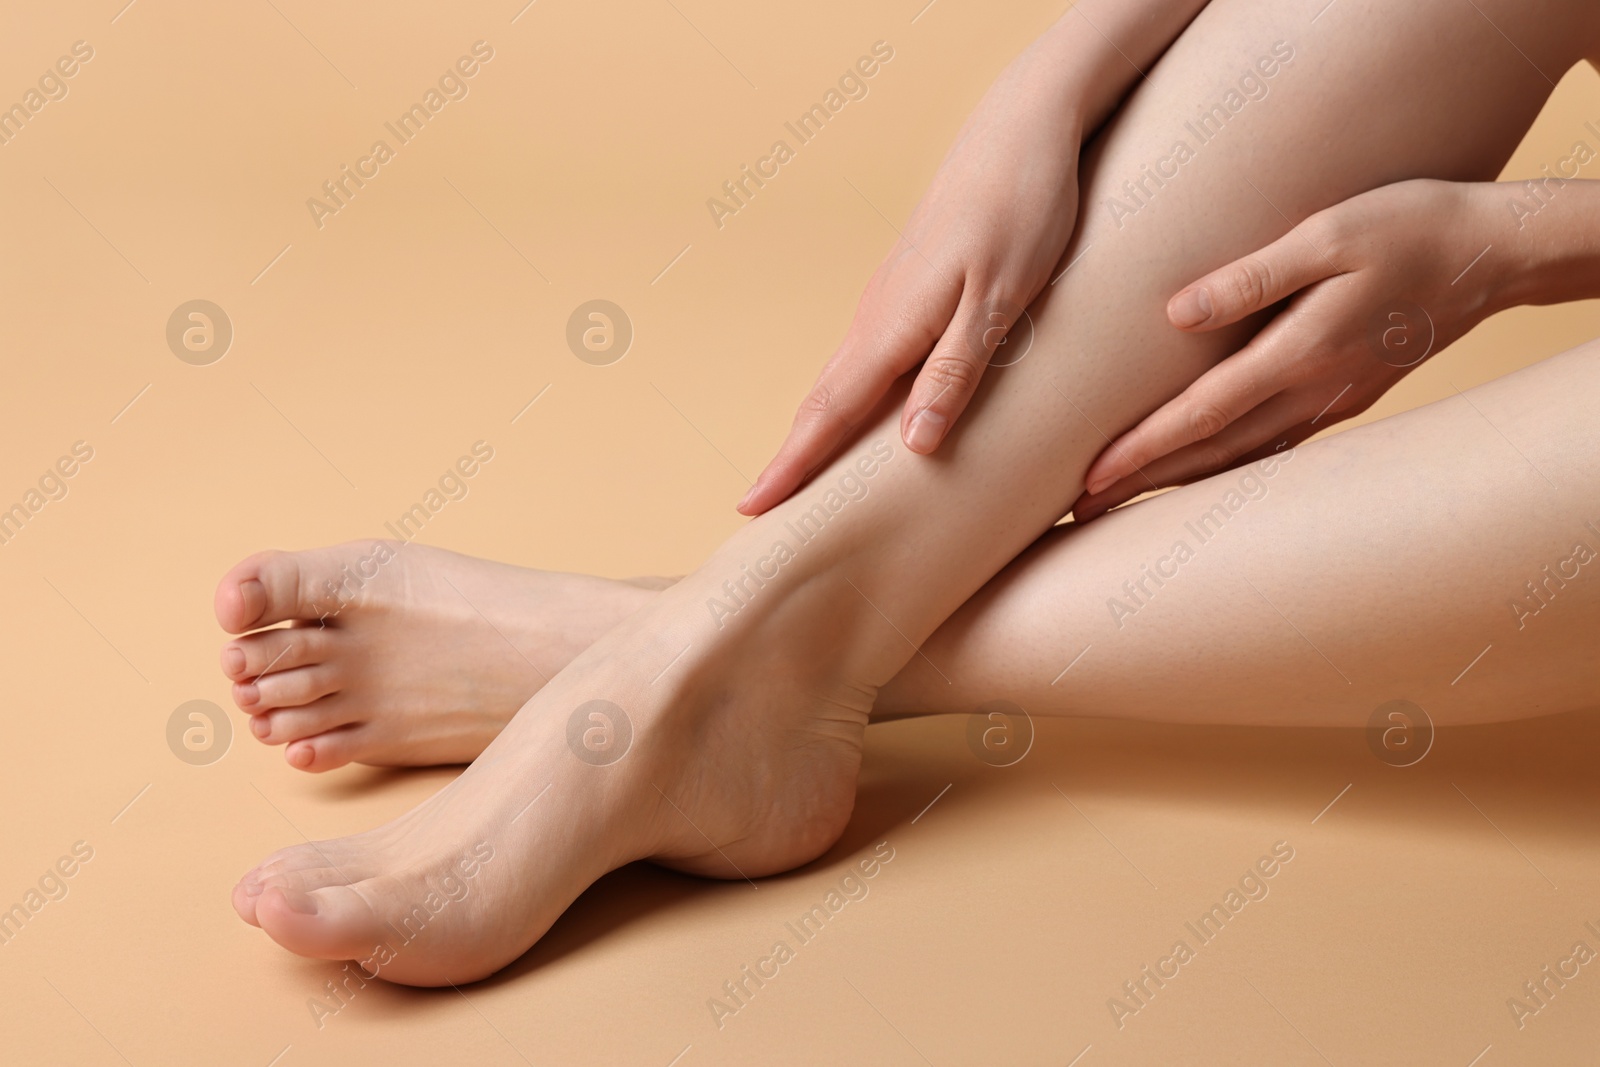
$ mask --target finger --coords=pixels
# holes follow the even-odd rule
[[[1308,285],[1342,272],[1302,232],[1306,222],[1266,247],[1207,274],[1174,295],[1167,305],[1168,320],[1180,329],[1204,331],[1232,324],[1289,296]]]
[[[981,301],[968,295],[964,296],[950,323],[918,373],[902,415],[901,436],[910,451],[928,455],[938,448],[970,401],[997,347],[1004,342],[1015,323],[1010,315],[995,309],[996,301]]]
[[[1295,382],[1295,376],[1288,371],[1295,359],[1286,348],[1285,331],[1276,320],[1237,353],[1221,361],[1194,381],[1188,388],[1107,446],[1085,474],[1085,493],[1097,494],[1192,443],[1215,437],[1237,420]]]
[[[1290,453],[1302,443],[1327,426],[1311,422],[1302,422],[1291,428],[1271,437],[1264,443],[1240,456],[1235,462],[1235,466],[1241,467],[1261,461],[1270,457],[1282,457]]]
[[[736,509],[746,515],[758,515],[783,500],[834,452],[886,395],[893,383],[926,356],[947,327],[960,299],[961,283],[932,269],[912,250],[909,259],[903,256],[868,287],[845,339],[801,405],[784,442]]]
[[[1270,448],[1287,440],[1287,434],[1307,419],[1303,400],[1297,397],[1279,394],[1236,420],[1215,436],[1196,442],[1158,459],[1136,476],[1124,479],[1099,493],[1085,493],[1073,504],[1074,521],[1086,522],[1151,489],[1186,484],[1238,464],[1246,454],[1263,447]]]

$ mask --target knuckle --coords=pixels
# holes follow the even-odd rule
[[[836,418],[839,401],[838,394],[834,388],[824,381],[819,381],[806,396],[800,406],[801,415],[806,421],[814,423]]]
[[[935,355],[927,361],[920,377],[931,386],[937,387],[940,396],[953,393],[963,397],[975,387],[980,371],[973,362],[954,355]]]
[[[1230,421],[1226,413],[1217,405],[1210,403],[1200,403],[1190,410],[1189,417],[1189,428],[1194,440],[1204,440],[1212,437],[1224,429]]]
[[[1240,306],[1254,306],[1264,303],[1273,289],[1273,274],[1269,265],[1258,257],[1252,256],[1239,261],[1225,278],[1224,293]]]

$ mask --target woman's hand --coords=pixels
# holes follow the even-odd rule
[[[1313,215],[1279,240],[1194,282],[1172,297],[1166,312],[1175,328],[1199,332],[1229,325],[1293,296],[1287,306],[1240,351],[1217,365],[1105,449],[1086,474],[1086,491],[1072,508],[1076,521],[1087,521],[1149,489],[1181,484],[1296,444],[1339,420],[1361,413],[1405,374],[1502,306],[1493,252],[1484,253],[1505,228],[1506,206],[1501,186],[1416,180],[1381,187]]]
[[[1135,84],[1209,0],[1078,0],[1003,72],[966,123],[895,247],[871,279],[844,341],[799,409],[786,441],[737,508],[747,515],[759,514],[787,497],[839,447],[885,397],[897,378],[923,363],[901,417],[901,436],[910,450],[925,454],[936,449],[969,401],[986,366],[1062,257],[1076,221],[1078,155],[1085,134],[1103,124]]]
[[[867,417],[899,377],[923,363],[903,413],[901,434],[910,450],[931,453],[966,406],[992,355],[1020,314],[1043,287],[1068,242],[1076,217],[1078,155],[1082,134],[1078,110],[1059,98],[1057,75],[1032,48],[1003,73],[965,125],[899,240],[869,282],[844,340],[801,405],[787,439],[738,508],[756,515],[786,498]]]

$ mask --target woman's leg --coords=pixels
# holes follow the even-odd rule
[[[1442,723],[1478,722],[1553,713],[1594,704],[1600,691],[1600,661],[1591,652],[1600,617],[1600,433],[1589,413],[1600,408],[1600,340],[1454,398],[1287,451],[1275,461],[1232,471],[1111,513],[1088,527],[1056,526],[963,605],[878,694],[873,719],[971,711],[1001,698],[1039,715],[1083,715],[1196,723],[1351,726],[1397,695],[1420,704]],[[320,641],[319,664],[345,673],[341,683],[360,716],[342,724],[358,758],[396,763],[463,762],[479,755],[542,681],[671,583],[546,574],[413,545],[390,562],[405,603],[354,603],[334,627],[264,631],[246,647],[265,665],[291,642]],[[374,551],[371,541],[247,564],[254,571],[339,574]],[[320,714],[323,708],[271,713],[276,727],[294,714]]]
[[[1278,459],[1231,471],[1109,514],[1091,525],[1054,529],[966,604],[880,694],[875,715],[968,710],[1005,698],[1033,713],[1259,725],[1360,725],[1377,706],[1400,697],[1418,703],[1439,723],[1481,722],[1572,710],[1600,703],[1600,662],[1593,650],[1600,623],[1600,427],[1600,340],[1455,397],[1285,452]]]
[[[1454,398],[1319,441],[1111,513],[1088,527],[1056,526],[967,601],[877,695],[873,719],[972,711],[1000,698],[1035,714],[1263,725],[1355,725],[1382,703],[1402,695],[1449,724],[1501,720],[1592,706],[1600,693],[1600,668],[1591,637],[1600,627],[1600,434],[1590,413],[1600,409],[1599,340]],[[320,663],[346,673],[341,684],[356,708],[344,738],[357,758],[396,764],[468,761],[482,752],[526,699],[594,640],[653,600],[668,580],[618,582],[526,570],[417,546],[395,558],[406,603],[357,603],[340,627],[264,631],[248,646],[264,665],[293,641],[322,641]],[[335,575],[374,550],[369,541],[244,566]]]
[[[606,870],[644,856],[700,873],[736,878],[780,870],[813,858],[837,838],[852,810],[862,731],[875,694],[947,617],[1054,522],[1080,490],[1083,471],[1103,441],[1170,397],[1238,341],[1239,331],[1186,337],[1164,323],[1166,295],[1203,271],[1280,236],[1294,219],[1376,185],[1410,177],[1491,178],[1550,90],[1524,56],[1554,72],[1579,59],[1600,15],[1550,3],[1424,1],[1382,11],[1384,34],[1374,36],[1357,0],[1320,17],[1266,0],[1216,0],[1170,50],[1085,157],[1084,212],[1068,261],[1078,263],[1033,308],[1038,340],[1022,362],[987,377],[974,407],[937,457],[912,457],[899,444],[891,405],[852,448],[787,503],[747,525],[700,568],[591,647],[532,699],[468,771],[425,805],[368,835],[284,850],[250,874],[235,893],[236,908],[302,955],[371,960],[389,978],[427,985],[478,977],[509,961],[541,935],[577,893]],[[1209,113],[1212,131],[1172,176],[1123,214],[1108,206],[1154,162],[1173,157],[1175,140]],[[427,927],[386,954],[374,951],[445,875],[472,867],[477,879],[458,903],[417,916]],[[1266,98],[1243,102],[1241,76],[1279,61]],[[601,765],[588,737],[632,739],[624,757]]]
[[[966,552],[966,574],[940,586],[940,607],[911,604],[895,619],[936,617],[983,579],[1073,494],[1084,460],[1155,402],[1173,393],[1238,339],[1178,336],[1160,313],[1166,295],[1205,270],[1270,238],[1318,206],[1372,185],[1421,174],[1468,179],[1492,175],[1560,70],[1594,40],[1593,13],[1571,14],[1572,3],[1466,5],[1435,2],[1381,15],[1391,30],[1367,40],[1361,30],[1374,13],[1357,0],[1300,12],[1247,2],[1214,4],[1166,57],[1085,162],[1082,232],[1065,260],[1075,265],[1041,304],[1038,347],[1021,366],[999,370],[1026,402],[991,397],[989,408],[1005,410],[964,447],[968,459],[910,491],[967,500],[968,524],[946,510],[929,523],[952,547],[980,540],[990,552]],[[386,583],[406,595],[396,604],[381,581],[358,596],[343,565],[371,554],[365,545],[244,563],[223,580],[218,617],[232,632],[340,611],[335,633],[271,632],[239,640],[228,651],[224,666],[259,738],[285,744],[294,765],[320,771],[350,760],[401,764],[465,758],[488,741],[525,696],[641,600],[641,592],[558,576],[477,573],[471,562],[416,548],[382,573],[449,571],[440,579]],[[1001,471],[981,504],[965,485],[984,466]],[[473,664],[470,672],[431,666],[439,656]],[[1011,433],[1018,421],[1049,425],[1047,434]],[[1023,462],[1004,453],[1014,439],[1031,450]],[[267,587],[246,595],[230,592],[257,579]],[[898,253],[920,263],[920,252],[901,246]],[[542,615],[559,612],[556,634]]]

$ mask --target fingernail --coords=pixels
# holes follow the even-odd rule
[[[935,450],[949,421],[944,415],[925,409],[914,416],[908,429],[905,444],[914,452],[925,454]]]
[[[236,684],[236,703],[242,707],[256,704],[260,701],[259,687],[254,683]]]
[[[1105,475],[1101,475],[1086,484],[1085,489],[1086,493],[1092,495],[1100,492],[1112,484],[1116,480],[1114,476]]]
[[[253,872],[244,878],[241,884],[247,897],[253,898],[260,895],[264,887],[257,876]]]
[[[250,728],[253,734],[259,739],[263,739],[270,733],[270,723],[267,716],[261,716],[252,719],[250,723]]]
[[[224,650],[223,659],[225,673],[231,676],[239,675],[244,671],[245,663],[245,654],[239,648],[231,646]]]
[[[736,510],[741,511],[745,510],[752,498],[756,497],[757,489],[760,483],[758,482],[749,488],[747,492],[736,506]]]
[[[1203,287],[1184,292],[1174,299],[1169,314],[1170,321],[1175,325],[1181,327],[1190,327],[1203,323],[1211,317],[1213,309],[1208,292]]]

